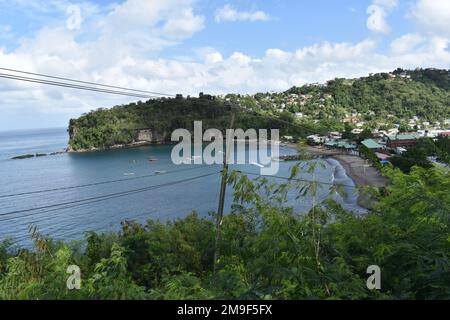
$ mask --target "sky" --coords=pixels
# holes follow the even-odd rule
[[[216,94],[283,91],[295,85],[325,81],[338,77],[358,77],[377,72],[391,71],[399,67],[412,69],[420,67],[450,68],[450,0],[216,0],[105,0],[89,1],[49,0],[0,0],[0,67],[9,68],[172,94],[196,95],[200,92]],[[0,79],[0,131],[10,130],[67,126],[69,119],[94,109],[128,103],[136,99]]]

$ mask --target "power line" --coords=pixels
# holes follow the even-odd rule
[[[0,78],[43,84],[64,87],[74,89],[119,95],[141,98],[145,98],[149,99],[158,97],[147,95],[137,94],[123,91],[109,90],[86,86],[82,86],[69,83],[52,81],[35,78],[25,77],[15,75],[0,73]],[[108,85],[105,85],[92,82],[83,81],[66,78],[47,75],[29,72],[6,68],[0,68],[0,70],[3,70],[51,78],[75,82],[77,83],[90,84],[97,86],[124,90],[129,91],[153,94],[158,95],[174,97],[175,95],[171,94],[147,91],[128,88]],[[276,121],[286,124],[290,126],[303,129],[301,126],[291,122],[276,117],[264,115],[258,113],[244,108],[240,106],[232,106],[231,109],[237,109],[244,112],[249,113],[253,116]]]
[[[26,82],[43,84],[62,87],[81,90],[95,92],[112,94],[125,96],[150,99],[152,98],[156,98],[155,96],[145,95],[128,92],[103,89],[92,87],[77,85],[68,83],[60,82],[45,80],[34,78],[18,76],[0,73],[0,78],[15,80]]]
[[[208,174],[197,176],[195,177],[168,183],[152,186],[119,192],[93,197],[77,200],[70,201],[62,203],[54,204],[45,206],[13,211],[0,214],[0,217],[13,215],[15,214],[34,211],[39,210],[53,208],[68,205],[84,202],[91,201],[99,200],[101,199],[105,200],[109,200],[109,198],[126,196],[126,195],[144,192],[156,188],[168,186],[175,184],[196,180],[205,177],[214,175],[219,172],[214,172]]]
[[[19,193],[11,194],[0,195],[0,199],[3,198],[8,198],[18,196],[37,194],[59,191],[74,189],[88,187],[101,185],[135,180],[158,176],[166,175],[174,173],[195,170],[206,167],[206,165],[201,165],[203,166],[198,166],[191,168],[176,170],[158,174],[153,174],[121,179],[111,180],[105,181],[86,184],[77,185],[65,187],[56,188],[39,190]]]
[[[49,75],[45,74],[29,72],[25,71],[7,68],[4,68],[0,67],[0,70],[8,71],[18,73],[32,75],[37,76],[54,79],[68,81],[78,83],[93,85],[97,86],[102,87],[117,89],[142,93],[153,94],[151,95],[170,96],[174,96],[176,95],[170,94],[157,92],[142,90],[133,89],[119,86],[108,85],[94,82],[84,81],[63,77]]]
[[[0,222],[4,223],[5,222],[32,216],[40,215],[46,213],[64,210],[68,209],[75,208],[90,204],[97,203],[126,196],[144,192],[147,191],[159,189],[165,187],[187,182],[210,176],[217,174],[218,172],[208,174],[199,176],[192,178],[176,181],[144,188],[142,190],[125,192],[122,194],[111,196],[106,195],[104,198],[101,198],[74,204],[68,205],[61,207],[49,209],[37,212],[29,213],[25,215],[18,216],[1,219],[0,218]],[[46,216],[45,219],[55,216],[53,215],[49,216]],[[42,221],[41,219],[36,222]]]

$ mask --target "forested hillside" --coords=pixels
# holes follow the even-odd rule
[[[310,94],[317,98],[306,104],[304,109],[317,107],[322,97],[323,108],[330,111],[342,109],[348,111],[352,110],[364,114],[373,113],[373,117],[381,119],[393,114],[396,118],[404,120],[416,116],[432,121],[434,120],[447,119],[450,115],[450,71],[442,70],[426,70],[404,71],[399,69],[391,73],[381,73],[358,79],[335,79],[328,82],[326,86],[307,86],[290,88],[286,93]]]
[[[205,128],[213,128],[226,129],[229,123],[230,111],[227,106],[231,104],[245,108],[245,112],[237,112],[236,126],[240,128],[280,128],[282,133],[303,137],[314,133],[325,134],[331,131],[343,130],[345,120],[355,113],[368,129],[385,127],[395,123],[405,125],[410,117],[418,117],[424,120],[443,122],[450,117],[450,88],[449,71],[432,69],[408,71],[399,69],[391,73],[383,73],[357,79],[334,79],[323,85],[307,85],[300,87],[294,87],[283,93],[260,93],[253,95],[231,95],[213,97],[205,94],[198,98],[163,98],[93,111],[78,118],[70,120],[69,130],[70,136],[69,146],[74,150],[97,148],[107,148],[114,145],[132,143],[136,138],[136,129],[149,128],[161,135],[166,140],[170,140],[170,135],[173,130],[180,128],[192,129],[194,120],[202,120]],[[272,117],[280,117],[284,122],[274,121]],[[249,115],[248,111],[257,112],[260,116]],[[288,126],[294,122],[297,126]]]
[[[172,131],[179,128],[183,128],[193,131],[194,121],[202,121],[204,128],[216,128],[224,130],[229,127],[231,112],[236,114],[235,126],[242,129],[253,128],[262,128],[266,129],[275,128],[280,129],[283,135],[295,131],[298,135],[314,132],[318,125],[305,126],[305,129],[290,127],[289,122],[295,121],[289,113],[283,119],[289,123],[281,123],[270,117],[255,117],[250,110],[242,111],[237,111],[227,102],[221,99],[183,98],[169,99],[163,98],[144,102],[140,102],[122,106],[117,106],[111,109],[100,109],[86,114],[77,119],[71,119],[69,129],[70,138],[69,145],[73,150],[96,148],[106,148],[118,144],[130,144],[136,139],[138,129],[151,129],[161,135],[166,142],[170,141]]]

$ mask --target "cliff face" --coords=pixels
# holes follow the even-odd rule
[[[77,136],[79,130],[75,127],[69,130],[69,135],[70,139],[68,149],[67,147],[67,152],[83,152],[114,149],[136,147],[144,145],[170,143],[170,135],[166,131],[160,132],[150,129],[146,129],[134,130],[133,138],[131,141],[127,141],[119,143],[117,142],[112,144],[96,146],[92,146],[87,148],[81,148],[74,146],[74,142],[79,139]]]
[[[75,152],[91,150],[98,150],[125,147],[146,144],[160,144],[169,142],[172,131],[181,127],[193,131],[193,120],[204,120],[209,127],[222,128],[224,122],[222,118],[230,116],[221,103],[211,98],[179,98],[173,99],[167,98],[153,99],[146,102],[138,102],[106,109],[100,109],[84,114],[76,119],[71,119],[69,125],[69,151]]]
[[[135,141],[138,142],[146,142],[156,144],[161,144],[170,141],[170,137],[167,132],[159,132],[155,130],[149,129],[141,129],[143,130],[138,130],[137,133]]]

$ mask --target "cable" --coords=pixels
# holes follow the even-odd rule
[[[0,78],[4,78],[8,79],[52,85],[66,87],[76,89],[100,92],[114,94],[144,98],[157,98],[152,96],[133,94],[121,91],[117,91],[94,88],[95,87],[80,86],[68,83],[57,82],[44,80],[36,78],[32,78],[0,73]],[[88,84],[102,87],[111,88],[143,93],[147,93],[155,95],[175,97],[175,95],[171,94],[140,90],[116,86],[101,84],[93,82],[83,81],[62,77],[53,76],[44,74],[29,72],[13,69],[0,67],[1,70],[49,78],[54,79],[69,81],[77,83]],[[302,128],[302,127],[293,123],[275,117],[263,115],[257,113],[239,106],[232,106],[230,107],[248,113],[252,113],[253,116],[276,121],[298,128]]]
[[[0,214],[0,217],[7,216],[19,213],[29,212],[38,210],[58,207],[77,203],[103,199],[107,200],[111,197],[120,197],[125,196],[129,194],[133,194],[142,192],[150,190],[156,187],[163,187],[171,185],[190,181],[205,177],[214,175],[219,172],[215,172],[211,173],[173,182],[163,184],[154,186],[151,186],[120,192],[93,197],[61,203],[49,205],[45,206],[13,211]]]
[[[150,91],[133,89],[124,87],[116,86],[109,85],[92,82],[84,81],[77,80],[63,77],[54,76],[43,74],[24,71],[14,69],[4,68],[0,67],[0,70],[10,71],[13,72],[44,77],[54,79],[68,81],[85,84],[93,85],[97,86],[123,90],[136,92],[152,94],[153,95],[168,96],[172,96],[174,97],[176,95],[171,94],[155,92]]]
[[[157,97],[154,96],[144,95],[140,94],[136,94],[128,92],[103,89],[93,87],[83,86],[72,84],[60,82],[44,80],[35,78],[24,77],[0,73],[0,78],[2,78],[27,82],[43,84],[62,87],[82,90],[86,91],[90,91],[104,93],[119,95],[132,97],[145,98],[149,99]]]
[[[146,191],[158,189],[165,187],[182,183],[190,181],[217,174],[217,172],[208,174],[188,179],[166,183],[164,184],[148,187],[144,190],[125,192],[123,194],[115,196],[105,196],[104,198],[71,205],[60,208],[55,208],[37,212],[31,213],[24,215],[18,216],[2,219],[0,219],[0,222],[6,222],[27,217],[39,215],[45,213],[64,210],[83,206],[88,204],[97,203],[126,196],[144,192]],[[53,215],[47,216],[44,219],[55,216]],[[39,222],[43,220],[39,220],[35,222]]]
[[[50,192],[67,190],[81,188],[95,186],[120,182],[129,181],[147,178],[149,177],[160,176],[166,175],[174,173],[194,170],[206,167],[208,165],[204,165],[200,166],[196,166],[196,167],[177,170],[171,171],[165,173],[157,174],[153,174],[135,177],[100,182],[64,187],[50,189],[46,189],[26,192],[21,193],[11,194],[0,195],[0,199],[3,198],[7,198],[11,197],[43,193]]]
[[[82,90],[89,91],[112,94],[127,96],[131,97],[146,98],[156,98],[158,97],[138,94],[129,93],[122,91],[116,91],[112,90],[100,89],[93,87],[81,86],[68,83],[44,80],[36,78],[24,77],[8,74],[0,73],[0,78],[2,78],[27,82],[43,84],[63,87]],[[295,127],[302,128],[301,126],[295,124],[288,121],[283,120],[276,117],[267,116],[259,114],[253,111],[248,110],[242,107],[231,106],[232,109],[237,109],[244,112],[248,113],[252,113],[251,115],[265,119],[269,119]],[[96,84],[94,85],[113,88],[118,88],[131,91],[141,92],[143,90],[136,90],[113,86],[97,84],[83,81],[73,80],[66,78],[43,75],[42,76],[51,78],[60,79],[81,83]],[[13,69],[1,68],[0,69],[29,74],[41,75],[40,74],[30,73],[31,72],[14,71]],[[155,94],[163,95],[164,94],[159,93],[152,93]],[[173,95],[165,94],[164,95],[168,96],[175,96]]]

